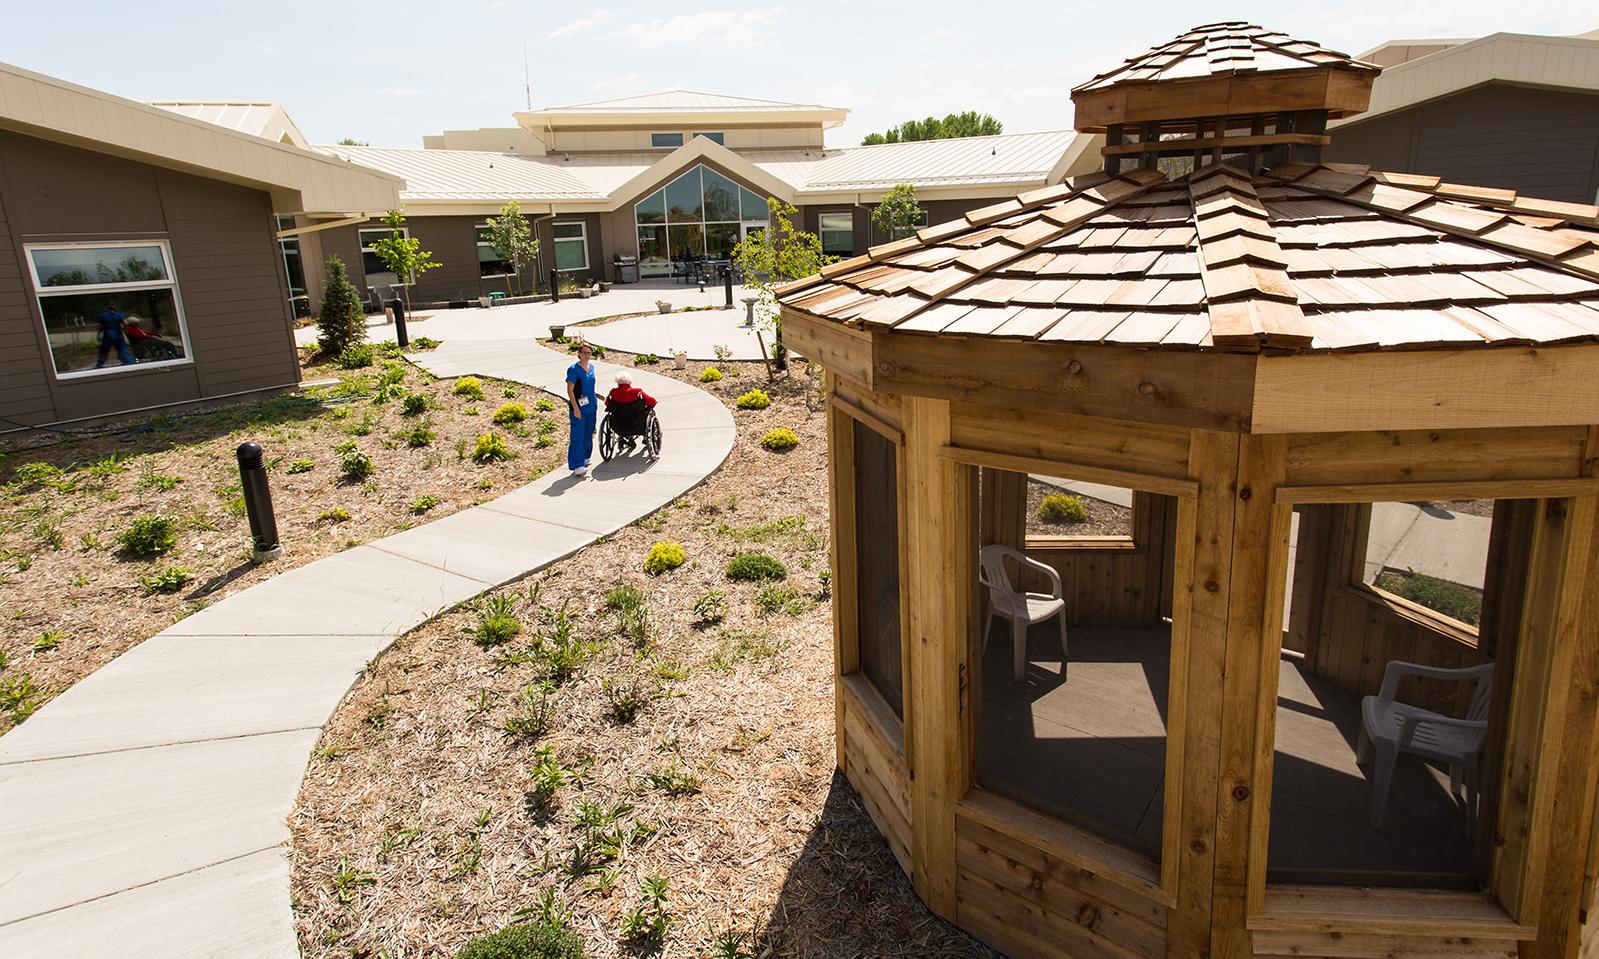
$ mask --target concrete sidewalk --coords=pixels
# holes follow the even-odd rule
[[[738,308],[631,317],[592,327],[577,327],[584,338],[605,348],[634,353],[653,353],[665,357],[681,349],[693,360],[714,360],[716,346],[727,347],[733,360],[761,360],[762,355],[757,333],[764,337],[769,351],[772,344],[772,332],[770,328],[744,326],[745,310]]]
[[[735,441],[733,419],[721,402],[684,383],[636,369],[635,381],[659,399],[664,452],[653,464],[640,454],[599,465],[583,480],[559,470],[486,504],[283,573],[187,618],[115,659],[0,739],[0,955],[41,959],[95,956],[160,959],[219,956],[282,959],[299,955],[289,901],[288,816],[319,732],[365,664],[399,636],[454,605],[560,559],[681,496],[722,464]],[[544,388],[561,386],[570,358],[518,339],[450,342],[414,360],[439,376],[482,373]],[[617,369],[599,363],[602,378]]]

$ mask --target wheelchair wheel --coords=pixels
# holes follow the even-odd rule
[[[662,436],[658,418],[652,415],[649,420],[645,441],[647,453],[652,460],[658,458],[661,450]]]
[[[615,455],[617,442],[616,435],[612,427],[609,416],[602,419],[600,427],[600,450],[603,461],[608,461]]]

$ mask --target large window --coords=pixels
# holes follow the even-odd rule
[[[476,245],[480,276],[484,278],[514,275],[516,271],[514,264],[503,259],[492,243],[492,233],[488,225],[479,225],[475,227],[476,237]]]
[[[307,292],[300,240],[298,236],[280,238],[280,247],[284,262],[289,290],[289,297],[294,316],[298,318],[310,315],[309,298]],[[295,224],[293,217],[278,217],[277,222],[280,231],[294,228]]]
[[[372,245],[376,241],[392,236],[408,237],[408,231],[405,227],[396,230],[384,229],[363,229],[359,231],[365,283],[369,289],[381,285],[402,285],[397,276],[384,265],[377,255]]]
[[[171,268],[170,248],[163,240],[83,244],[51,244],[26,247],[32,278],[58,378],[85,376],[130,365],[164,365],[188,362],[187,341],[177,284]]]
[[[585,224],[581,222],[558,222],[553,225],[554,237],[554,258],[557,271],[579,271],[588,269],[588,262]]]
[[[674,263],[704,259],[728,259],[733,249],[750,231],[766,227],[770,213],[766,199],[715,171],[699,164],[634,204],[639,247],[641,276],[671,275]]]
[[[854,250],[852,212],[825,212],[819,214],[818,230],[823,252],[830,255],[851,256]]]
[[[670,148],[681,147],[685,141],[682,133],[651,133],[651,146],[657,148]]]

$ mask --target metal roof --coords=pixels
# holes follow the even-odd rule
[[[808,168],[801,192],[842,191],[891,187],[903,181],[923,186],[1042,183],[1065,152],[1080,135],[1071,130],[1038,133],[905,142],[851,148],[835,151]]]
[[[155,100],[146,102],[153,106],[250,135],[290,144],[302,148],[307,148],[310,144],[279,102],[270,101],[198,100]]]
[[[668,112],[757,112],[766,113],[799,111],[803,112],[838,109],[815,104],[807,104],[714,94],[685,90],[672,90],[654,93],[543,108],[539,113],[592,113],[609,111],[631,113],[655,111]]]
[[[414,200],[603,200],[607,197],[582,179],[572,175],[558,157],[536,157],[514,154],[451,150],[339,146],[323,146],[318,149],[332,156],[397,175],[406,181],[400,198]]]
[[[1115,178],[1099,172],[1033,191],[824,268],[820,273],[778,290],[782,307],[848,327],[919,334],[1107,344],[1141,348],[1245,351],[1348,351],[1599,342],[1599,207],[1521,197],[1513,191],[1451,185],[1433,177],[1375,172],[1359,165],[1290,163],[1255,176],[1218,163],[1171,182],[1159,171],[1142,169]]]

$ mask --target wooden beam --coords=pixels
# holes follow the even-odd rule
[[[829,401],[835,409],[847,415],[857,422],[873,430],[898,446],[904,444],[904,432],[897,427],[849,400],[843,398],[835,392],[830,391]]]
[[[1437,489],[1470,489],[1452,484],[1485,481],[1508,484],[1514,480],[1587,479],[1582,469],[1582,451],[1587,429],[1581,425],[1532,428],[1392,430],[1291,435],[1288,439],[1288,487],[1344,487],[1384,485],[1413,496],[1424,484]]]
[[[1599,420],[1599,344],[1530,348],[1520,347],[1272,356],[1260,356],[1249,427],[1259,433],[1306,433],[1348,431],[1513,427],[1569,424],[1586,426]]]
[[[806,358],[868,389],[873,389],[873,343],[869,334],[784,308],[781,312],[782,330],[786,346]]]
[[[1532,928],[1517,924],[1492,897],[1477,893],[1391,888],[1366,889],[1345,887],[1291,886],[1273,888],[1267,895],[1263,913],[1248,920],[1250,930],[1314,933],[1344,932],[1393,935],[1466,937],[1498,941],[1526,939]]]
[[[1280,504],[1325,504],[1351,502],[1411,502],[1460,499],[1531,499],[1570,496],[1588,496],[1599,494],[1599,478],[1576,477],[1572,478],[1457,481],[1290,486],[1278,487],[1275,501]]]
[[[830,566],[833,576],[833,626],[835,669],[835,684],[841,683],[842,677],[859,671],[858,641],[857,564],[855,513],[854,421],[835,407],[828,415],[829,498],[830,510]],[[841,684],[835,693],[836,760],[839,769],[845,766],[845,706]],[[836,374],[828,372],[829,393]]]
[[[1200,137],[1104,146],[1101,150],[1103,156],[1152,153],[1181,152],[1185,150],[1208,150],[1281,144],[1321,146],[1331,142],[1331,137],[1308,134],[1287,133],[1238,136]]]
[[[970,785],[970,765],[963,737],[954,734],[963,725],[963,685],[970,673],[970,594],[974,577],[970,486],[972,470],[941,455],[951,428],[948,402],[911,397],[905,401],[904,516],[907,535],[907,594],[911,640],[905,710],[911,787],[913,884],[925,904],[938,916],[956,921],[955,805]]]
[[[1216,75],[1141,83],[1122,82],[1110,87],[1073,93],[1072,99],[1076,109],[1075,128],[1083,132],[1103,132],[1110,123],[1191,119],[1195,117],[1238,116],[1287,110],[1327,110],[1336,117],[1364,111],[1368,107],[1375,70],[1330,66],[1326,67]]]
[[[1034,473],[1128,488],[1167,495],[1192,498],[1197,495],[1199,484],[1193,480],[1180,480],[1057,460],[1000,453],[955,446],[944,446],[939,453],[950,461],[1022,473]]]

